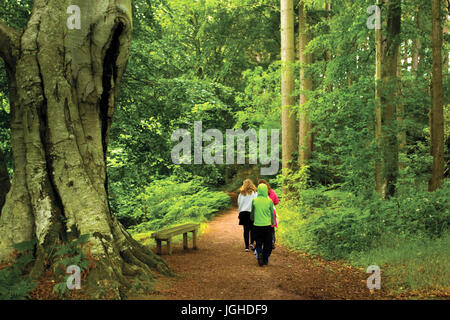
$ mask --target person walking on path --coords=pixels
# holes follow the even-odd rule
[[[276,236],[275,235],[275,228],[278,228],[276,211],[276,207],[275,206],[279,203],[279,199],[276,193],[271,187],[269,183],[265,180],[264,179],[260,179],[258,182],[258,185],[262,183],[267,185],[269,191],[268,192],[268,196],[272,201],[274,205],[274,222],[275,220],[274,226],[272,229],[272,249],[275,249]]]
[[[264,184],[258,184],[258,196],[253,201],[252,205],[251,218],[253,222],[253,234],[256,241],[256,254],[259,266],[267,265],[272,251],[272,229],[275,222],[274,219],[274,206],[272,201],[268,196],[268,187]]]
[[[252,181],[250,179],[246,179],[243,183],[238,198],[239,224],[243,226],[244,235],[245,251],[249,253],[249,244],[251,245],[251,249],[254,250],[254,238],[252,230],[253,222],[250,218],[252,206],[253,199],[257,197],[256,188]]]

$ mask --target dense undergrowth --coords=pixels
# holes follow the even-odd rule
[[[389,281],[384,285],[393,290],[449,289],[450,285],[448,274],[450,270],[450,235],[449,231],[450,213],[450,183],[446,183],[442,189],[432,193],[415,188],[409,189],[407,194],[400,194],[387,200],[381,199],[375,195],[368,197],[359,196],[351,192],[339,190],[328,190],[323,187],[317,188],[306,188],[306,172],[299,172],[290,182],[291,194],[281,202],[277,210],[279,217],[279,239],[288,247],[332,260],[342,259],[354,265],[364,267],[371,265],[379,265]]]
[[[129,229],[133,234],[154,231],[185,223],[201,223],[209,220],[218,212],[230,206],[230,197],[224,192],[210,190],[201,178],[195,178],[187,182],[181,182],[174,177],[154,181],[141,193],[135,198],[130,200],[125,218],[122,214],[122,219],[127,219],[129,225]]]

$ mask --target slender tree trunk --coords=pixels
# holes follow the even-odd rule
[[[293,0],[281,0],[281,37],[282,81],[281,85],[282,95],[282,169],[288,169],[292,168],[293,153],[296,151],[297,141],[296,126],[295,99],[293,95],[295,90],[294,69],[295,55],[294,32],[294,7]]]
[[[331,3],[327,2],[325,5],[325,10],[326,10],[328,14],[327,19],[330,20],[331,18]],[[332,52],[331,50],[327,50],[325,59],[327,64],[332,60]],[[332,92],[333,90],[333,85],[330,83],[327,88],[328,92]],[[311,36],[310,32],[309,34],[309,38]],[[350,78],[350,73],[349,76]]]
[[[306,53],[306,48],[310,40],[310,33],[308,30],[308,15],[303,2],[300,2],[299,7],[299,60],[301,65],[300,74],[300,86],[301,90],[300,95],[299,133],[299,165],[302,166],[307,164],[310,158],[312,149],[312,125],[309,119],[308,111],[306,108],[306,104],[308,99],[306,91],[312,91],[312,80],[305,70],[312,64],[312,57],[311,53]]]
[[[421,38],[420,34],[418,34],[414,44],[414,49],[412,59],[412,69],[415,71],[416,75],[419,68],[420,54],[422,46]],[[417,29],[418,31],[422,30],[422,20],[420,12],[420,8],[417,8],[416,15],[416,21]]]
[[[445,5],[446,3],[446,11],[444,23],[443,32],[444,39],[448,34],[449,32],[448,27],[448,23],[450,20],[449,12],[450,6],[450,0],[446,0]],[[449,57],[450,53],[448,52],[444,52],[444,61],[443,66],[444,70],[443,70],[446,75],[448,74],[449,64]]]
[[[25,30],[19,33],[1,24],[0,39],[7,39],[2,54],[7,66],[11,107],[11,142],[14,156],[15,170],[13,182],[0,218],[0,261],[9,261],[12,244],[37,238],[36,259],[31,275],[36,278],[40,276],[51,257],[51,250],[62,242],[73,239],[85,234],[90,234],[89,246],[91,254],[96,261],[96,267],[88,276],[119,298],[122,289],[129,286],[130,282],[127,276],[145,275],[151,277],[151,266],[165,273],[171,273],[166,264],[131,238],[110,211],[107,192],[106,158],[109,130],[112,120],[115,99],[121,78],[127,65],[131,35],[131,4],[129,0],[112,1],[106,0],[91,1],[87,0],[73,1],[81,10],[81,29],[69,30],[66,25],[68,17],[66,2],[57,0],[35,0],[33,12]]]
[[[433,158],[432,176],[429,182],[429,191],[433,191],[440,187],[441,187],[444,177],[444,169],[445,165],[444,160],[444,128],[443,105],[443,91],[442,68],[442,41],[441,10],[441,0],[432,0],[432,54],[433,58],[432,79],[432,106],[430,112],[431,153]]]
[[[376,54],[376,58],[375,91],[376,113],[375,118],[375,137],[377,144],[378,149],[382,148],[381,147],[380,142],[382,135],[382,113],[381,90],[382,92],[381,83],[382,78],[383,52],[383,37],[381,29],[375,29]],[[376,191],[381,195],[383,191],[383,179],[384,163],[380,153],[379,152],[375,160],[375,185]]]
[[[11,186],[10,184],[10,180],[9,175],[4,157],[2,152],[0,149],[0,213],[1,215],[1,210],[5,202],[7,193],[8,193]]]
[[[401,15],[401,1],[384,0],[387,7],[387,17],[385,47],[383,48],[381,42],[381,29],[377,35],[377,87],[376,97],[377,101],[376,120],[376,137],[381,158],[376,159],[376,170],[375,174],[376,182],[376,189],[382,197],[386,198],[394,195],[395,191],[395,185],[398,173],[398,151],[397,130],[396,105],[400,100],[398,88],[397,68],[398,62],[398,55],[400,43]],[[380,61],[378,55],[382,55]],[[378,80],[381,75],[381,82]]]
[[[397,96],[399,99],[397,106],[397,112],[398,134],[398,144],[399,152],[402,153],[406,152],[406,147],[407,143],[406,138],[406,131],[404,125],[404,116],[405,118],[404,110],[404,106],[402,96],[402,87],[401,83],[402,75],[401,51],[400,45],[398,49],[397,62],[397,69],[398,89]],[[405,53],[405,64],[407,63],[408,55]],[[406,52],[406,47],[405,45],[405,52]]]

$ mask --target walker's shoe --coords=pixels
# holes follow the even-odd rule
[[[245,252],[249,252],[249,249],[247,248],[245,248]]]
[[[250,244],[250,248],[253,250],[255,250],[255,248],[253,244]]]
[[[263,257],[262,253],[258,253],[260,254],[257,254],[258,265],[262,267],[264,264]]]
[[[263,262],[263,265],[268,265],[268,262],[270,261],[266,260]]]

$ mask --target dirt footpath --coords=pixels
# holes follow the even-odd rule
[[[160,278],[155,288],[155,294],[145,299],[196,299],[205,300],[212,299],[216,300],[229,299],[249,300],[306,299],[381,299],[385,293],[381,290],[371,293],[366,286],[366,279],[370,276],[362,270],[356,269],[337,262],[330,262],[310,257],[305,254],[291,252],[279,245],[274,250],[267,266],[259,267],[255,255],[251,252],[245,252],[242,231],[242,226],[238,225],[238,214],[236,209],[232,209],[214,218],[205,232],[198,240],[198,250],[189,249],[185,252],[181,244],[176,244],[173,249],[173,256],[163,256],[178,277],[170,278]],[[189,241],[190,248],[193,242]]]

